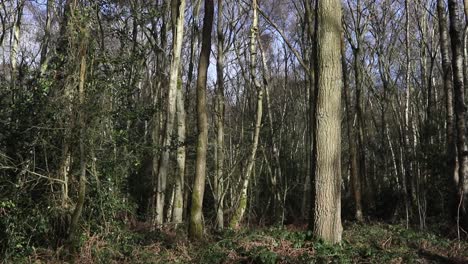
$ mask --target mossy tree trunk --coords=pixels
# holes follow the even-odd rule
[[[196,159],[195,170],[195,175],[192,193],[190,218],[189,227],[189,236],[193,239],[201,239],[203,235],[203,218],[202,212],[206,173],[206,161],[208,134],[208,126],[206,100],[207,73],[209,65],[209,61],[211,46],[211,35],[213,24],[214,8],[214,4],[213,0],[205,0],[205,15],[203,23],[202,38],[202,44],[199,61],[198,70],[197,87],[196,91],[197,97],[197,126],[198,130]]]

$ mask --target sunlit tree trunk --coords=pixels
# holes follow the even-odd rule
[[[315,127],[316,131],[315,136],[316,147],[314,147],[315,193],[314,219],[313,230],[316,237],[332,244],[340,243],[342,238],[341,211],[341,101],[342,75],[340,51],[342,33],[341,26],[341,0],[320,0],[317,4],[317,21],[318,25],[317,36],[317,62],[318,66],[316,70],[317,84],[317,93]]]
[[[22,23],[23,13],[25,2],[25,0],[17,0],[17,4],[14,24],[13,25],[11,35],[12,33],[11,44],[10,58],[11,70],[11,80],[13,84],[13,89],[16,83],[18,68],[17,62],[18,58],[18,52],[20,44],[21,25]]]
[[[177,171],[173,193],[174,199],[173,204],[172,221],[176,223],[181,223],[183,214],[183,193],[185,169],[185,112],[184,99],[182,90],[182,86],[178,84],[179,80],[179,73],[181,58],[181,54],[184,31],[185,10],[186,0],[172,0],[172,9],[173,37],[173,49],[171,67],[170,83],[173,87],[176,99],[177,121],[178,146],[177,149]]]
[[[163,147],[159,163],[157,181],[156,208],[155,220],[153,218],[153,225],[161,225],[163,221],[165,201],[165,197],[167,182],[167,178],[169,163],[170,151],[175,118],[177,94],[179,74],[183,36],[183,29],[185,9],[185,0],[172,0],[171,4],[174,28],[173,35],[173,44],[170,68],[166,111],[166,122],[163,137]]]

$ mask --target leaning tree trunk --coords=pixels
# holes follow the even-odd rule
[[[464,229],[468,228],[468,202],[465,200],[468,199],[468,186],[467,182],[468,164],[468,148],[466,142],[466,133],[465,114],[466,108],[464,100],[464,80],[463,57],[463,35],[461,31],[460,20],[460,12],[457,0],[449,0],[448,2],[450,22],[450,32],[452,52],[452,61],[454,88],[454,94],[455,98],[454,103],[457,138],[457,153],[459,165],[458,173],[459,175],[458,185],[457,220]]]
[[[207,74],[209,63],[211,44],[211,33],[213,24],[214,8],[214,4],[213,0],[205,0],[205,15],[203,23],[202,38],[202,44],[199,61],[198,69],[197,90],[197,125],[198,129],[196,161],[195,168],[195,176],[193,185],[189,228],[189,236],[193,239],[201,239],[203,235],[202,211],[206,174],[206,157],[207,151],[208,129],[206,102],[206,94]]]
[[[256,119],[255,124],[253,140],[245,174],[242,183],[238,204],[230,223],[230,228],[238,228],[243,218],[247,205],[247,194],[250,177],[252,173],[255,161],[256,154],[258,146],[262,118],[263,108],[263,90],[260,83],[256,77],[256,54],[257,50],[256,45],[258,30],[257,0],[253,0],[252,3],[253,14],[250,39],[250,69],[251,79],[256,89],[257,93]]]
[[[315,116],[315,138],[316,146],[314,147],[315,195],[314,218],[313,230],[316,237],[330,243],[340,243],[342,238],[341,211],[341,108],[341,97],[342,75],[340,52],[341,32],[341,0],[320,0],[317,4],[317,51],[317,96]]]

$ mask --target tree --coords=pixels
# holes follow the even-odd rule
[[[437,11],[439,23],[440,47],[442,62],[442,74],[445,96],[446,120],[446,140],[447,144],[446,151],[447,163],[448,171],[446,180],[454,191],[449,200],[452,201],[449,205],[452,209],[454,216],[455,214],[456,202],[454,201],[455,197],[455,190],[457,189],[456,183],[458,180],[458,166],[457,147],[455,138],[454,123],[453,91],[452,72],[452,67],[450,57],[450,41],[447,29],[447,21],[445,7],[443,0],[437,0]]]
[[[176,93],[177,127],[178,133],[177,162],[178,172],[175,180],[174,193],[174,201],[173,206],[172,221],[176,223],[181,223],[183,214],[183,193],[185,169],[185,160],[186,156],[185,143],[186,132],[185,123],[186,116],[184,102],[184,98],[181,85],[179,85],[179,78],[178,73],[180,66],[182,45],[184,32],[185,4],[185,0],[173,0],[172,6],[173,22],[173,31],[175,36],[173,46],[174,51],[173,54],[173,62],[177,68],[176,81],[175,79]]]
[[[457,0],[448,0],[449,18],[449,29],[451,41],[452,55],[453,82],[454,84],[454,99],[455,124],[457,135],[456,140],[458,161],[459,165],[458,170],[457,195],[458,200],[457,211],[457,220],[463,228],[468,228],[468,202],[466,201],[468,198],[468,149],[466,141],[466,120],[465,122],[466,108],[464,100],[465,91],[464,87],[463,50],[463,36],[460,23],[461,21],[459,5]]]
[[[217,83],[215,108],[216,122],[216,139],[215,162],[214,192],[215,200],[216,222],[216,226],[220,229],[224,228],[224,185],[224,162],[225,158],[224,151],[224,119],[225,114],[224,91],[224,47],[223,18],[223,0],[218,0],[217,23],[217,49],[218,51],[216,67],[217,75]]]
[[[197,126],[198,130],[195,172],[191,202],[191,207],[189,227],[189,236],[193,239],[201,239],[203,235],[203,225],[202,212],[206,173],[206,158],[207,152],[208,130],[206,99],[207,76],[211,46],[211,34],[213,25],[214,7],[213,0],[205,0],[205,14],[203,22],[202,37],[202,45],[200,53],[198,70],[196,94],[197,92]]]
[[[256,114],[253,140],[244,176],[243,177],[238,203],[234,214],[230,222],[230,228],[237,228],[242,220],[247,206],[247,194],[251,175],[254,167],[256,154],[258,146],[260,132],[263,112],[263,89],[259,81],[256,76],[257,75],[256,70],[257,58],[256,60],[257,48],[256,46],[258,34],[258,29],[257,0],[252,0],[252,12],[253,10],[252,24],[250,30],[250,76],[252,83],[256,89],[257,95]]]
[[[317,86],[315,118],[315,146],[314,150],[315,198],[313,231],[316,237],[330,243],[340,243],[342,236],[341,213],[341,99],[342,73],[340,52],[342,34],[341,23],[341,2],[337,0],[322,0],[317,2],[317,22],[316,46],[317,57],[316,82]]]

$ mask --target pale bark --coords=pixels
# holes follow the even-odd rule
[[[169,77],[168,93],[166,109],[166,121],[163,139],[163,147],[159,163],[159,167],[157,179],[156,210],[153,225],[159,225],[163,224],[165,197],[168,170],[172,135],[174,128],[177,94],[181,56],[182,43],[183,39],[183,29],[185,9],[185,0],[172,0],[172,13],[177,17],[173,35],[173,45]]]
[[[186,148],[185,148],[186,126],[185,128],[186,116],[182,86],[177,84],[176,80],[176,100],[178,141],[177,154],[177,174],[175,179],[173,208],[172,217],[172,221],[175,223],[181,223],[183,216],[183,194],[185,171]],[[181,53],[184,31],[185,10],[186,0],[173,0],[172,12],[174,21],[173,20],[174,28],[174,45],[173,43],[174,55],[173,62],[178,69],[180,69]],[[176,77],[178,78],[178,72]]]
[[[52,21],[51,17],[53,6],[52,7],[53,1],[54,0],[47,0],[46,17],[44,32],[44,37],[42,41],[41,49],[40,66],[40,76],[44,75],[47,69],[49,60],[48,51],[49,44],[50,40],[51,21]]]
[[[182,87],[179,86],[177,90],[177,116],[178,138],[177,159],[177,175],[175,181],[175,193],[173,209],[172,221],[177,224],[182,222],[183,217],[184,199],[183,191],[185,179],[185,172],[186,150],[185,144],[186,134],[186,115],[184,103],[184,98],[183,94]]]
[[[198,129],[196,162],[195,167],[195,176],[193,185],[189,229],[189,236],[193,239],[201,239],[203,235],[203,215],[202,213],[206,174],[206,160],[208,140],[208,128],[206,99],[207,73],[209,65],[209,61],[211,45],[211,34],[213,25],[214,7],[213,0],[205,0],[205,15],[203,23],[202,38],[202,45],[199,59],[197,85],[197,125]]]
[[[230,222],[230,228],[238,228],[243,218],[247,205],[247,195],[250,178],[253,170],[258,145],[262,119],[263,109],[263,90],[259,81],[256,77],[256,67],[257,59],[256,55],[257,51],[256,42],[257,44],[258,28],[257,0],[252,0],[252,10],[253,12],[252,23],[250,31],[250,75],[252,82],[256,89],[257,95],[256,115],[253,140],[249,157],[247,163],[247,167],[243,178],[237,207],[233,216]]]
[[[12,28],[12,39],[10,55],[11,73],[11,80],[14,86],[16,82],[18,67],[17,63],[18,57],[18,52],[20,44],[21,23],[22,21],[23,12],[24,8],[25,0],[18,0],[17,3],[17,9],[16,11],[14,24]]]
[[[316,237],[332,244],[340,243],[342,238],[341,211],[341,98],[342,76],[340,50],[342,33],[341,26],[341,0],[319,0],[317,4],[317,21],[318,25],[317,36],[317,62],[318,66],[316,70],[317,84],[317,93],[315,127],[316,131],[314,152],[315,162],[314,166],[315,178],[315,192],[314,221],[313,230]]]

